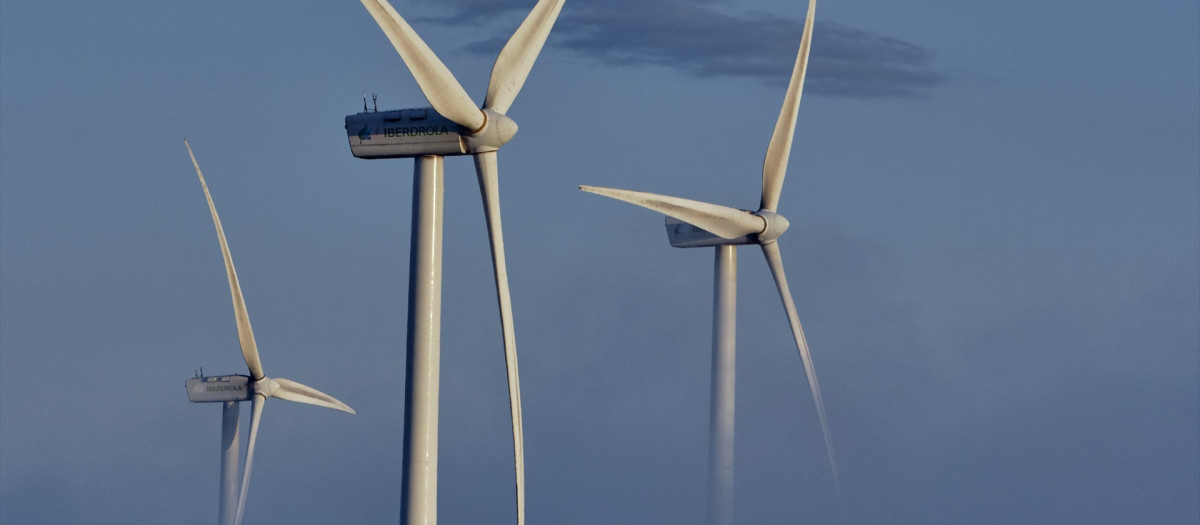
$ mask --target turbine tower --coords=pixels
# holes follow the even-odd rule
[[[449,155],[473,155],[483,202],[491,250],[507,372],[514,447],[517,525],[524,524],[524,479],[523,436],[516,345],[503,243],[498,188],[497,150],[515,135],[518,125],[505,115],[522,87],[562,7],[563,0],[539,0],[499,54],[493,68],[483,109],[476,106],[449,70],[386,0],[361,0],[404,61],[432,107],[384,111],[367,111],[346,117],[346,130],[353,156],[361,158],[415,158],[408,308],[403,476],[401,522],[410,525],[434,525],[436,521],[438,402],[439,391],[443,190],[443,157]]]
[[[714,309],[712,375],[710,415],[709,510],[710,523],[724,525],[733,524],[733,465],[737,246],[751,244],[760,246],[775,280],[805,371],[820,422],[830,466],[837,487],[838,475],[823,403],[811,357],[786,279],[777,239],[789,226],[788,220],[776,212],[786,171],[808,59],[815,11],[815,0],[810,0],[800,47],[784,102],[768,147],[763,169],[761,202],[758,211],[743,210],[679,198],[634,191],[581,185],[581,190],[621,200],[665,214],[669,241],[674,248],[715,247]]]
[[[267,377],[264,373],[238,279],[219,217],[204,178],[190,147],[185,140],[185,144],[205,194],[221,248],[232,298],[241,352],[251,375],[200,376],[185,381],[190,402],[223,402],[221,473],[220,478],[219,525],[239,525],[242,520],[252,467],[258,430],[262,412],[267,398],[274,398],[331,408],[354,414],[354,410],[340,401],[315,389],[287,379]],[[239,402],[251,400],[251,421],[244,468],[240,484],[240,490],[237,476],[239,432]]]

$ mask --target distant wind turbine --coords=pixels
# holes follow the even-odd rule
[[[364,158],[415,158],[410,260],[404,442],[401,512],[403,524],[436,524],[438,406],[440,359],[441,288],[443,196],[444,190],[443,157],[449,155],[473,155],[482,196],[494,269],[507,373],[514,446],[517,525],[524,524],[524,479],[523,432],[515,336],[503,243],[498,187],[497,151],[517,133],[517,124],[505,115],[522,87],[563,5],[563,0],[539,0],[499,54],[492,71],[483,109],[478,108],[448,69],[390,4],[383,0],[361,0],[404,61],[433,108],[365,112],[345,117],[346,129],[353,156]]]
[[[733,475],[734,385],[736,308],[736,249],[737,245],[756,244],[760,246],[775,280],[805,371],[820,422],[835,486],[839,484],[831,437],[813,363],[787,282],[777,240],[789,227],[788,220],[776,212],[786,171],[808,59],[815,11],[815,0],[810,0],[802,39],[785,99],[768,147],[763,169],[761,202],[756,212],[673,197],[641,192],[581,185],[581,190],[632,203],[667,215],[666,226],[670,244],[675,247],[716,247],[715,267],[712,392],[710,419],[709,512],[711,523],[724,525],[733,523]]]
[[[354,414],[354,410],[340,401],[315,389],[287,379],[267,377],[264,373],[238,279],[218,214],[205,180],[190,147],[185,139],[185,144],[203,188],[214,223],[221,248],[233,303],[237,330],[242,354],[251,375],[235,375],[196,377],[185,381],[190,402],[223,402],[219,525],[238,525],[242,521],[251,472],[261,414],[267,398],[274,398],[331,408]],[[251,423],[239,495],[237,475],[239,430],[239,402],[251,400]]]

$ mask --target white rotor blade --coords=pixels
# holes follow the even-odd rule
[[[272,378],[271,397],[335,409],[353,414],[357,414],[354,410],[344,403],[331,396],[313,388],[288,379],[278,378]]]
[[[241,482],[241,489],[234,521],[234,525],[240,525],[242,521],[251,473],[256,442],[257,435],[262,411],[265,405],[266,399],[264,395],[256,393],[252,398],[252,409],[250,431],[247,445],[247,449],[244,469]]]
[[[485,101],[484,107],[502,114],[506,113],[518,94],[543,46],[546,39],[559,14],[564,0],[540,0],[506,44],[500,53],[493,68]]]
[[[361,0],[403,59],[430,103],[439,114],[471,130],[480,130],[484,125],[487,119],[447,68],[407,23],[386,0]]]
[[[514,447],[514,458],[516,482],[517,525],[524,525],[524,481],[523,426],[521,407],[519,378],[514,326],[503,242],[499,197],[497,156],[495,151],[474,154],[475,163],[481,191],[491,248],[500,314],[508,382]]]
[[[765,158],[763,172],[763,189],[760,209],[776,211],[785,176],[796,123],[798,110],[806,72],[812,34],[816,0],[810,0],[801,43],[788,89]]]
[[[239,282],[219,217],[212,198],[204,178],[189,144],[185,139],[185,144],[203,188],[217,232],[224,260],[231,293],[240,345],[243,357],[255,381],[264,377],[263,370]]]
[[[747,235],[764,232],[766,225],[765,220],[758,216],[743,210],[686,199],[636,191],[590,186],[579,186],[583,191],[613,198],[653,210],[697,226],[723,238],[734,239]]]
[[[788,286],[777,242],[760,245],[775,280],[805,371],[819,419],[820,424],[827,450],[827,454],[835,485],[840,494],[840,485],[832,441],[827,421],[823,402],[812,359],[797,313],[793,299]]]

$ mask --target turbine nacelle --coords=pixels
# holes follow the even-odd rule
[[[189,401],[195,403],[239,401],[248,401],[253,394],[249,376],[243,375],[224,375],[220,376],[197,377],[188,379],[185,384]]]
[[[429,107],[368,112],[346,116],[345,127],[352,154],[356,157],[369,159],[392,158],[412,158],[430,155],[445,156],[457,156],[496,151],[514,137],[518,129],[516,122],[505,115],[490,109],[479,110],[485,121],[480,128],[475,130],[469,129],[438,113],[435,109]]]
[[[609,197],[662,213],[666,216],[666,224],[669,241],[674,247],[704,247],[753,244],[766,245],[774,243],[778,237],[789,228],[789,220],[771,209],[751,211],[682,198],[644,192],[584,185],[579,188],[587,192]]]
[[[748,245],[773,243],[789,228],[790,223],[783,215],[767,210],[761,210],[754,212],[747,210],[739,210],[748,215],[752,215],[758,219],[762,225],[756,226],[755,231],[736,237],[723,237],[691,223],[668,215],[664,219],[669,242],[673,247],[682,248],[714,247],[724,245]]]

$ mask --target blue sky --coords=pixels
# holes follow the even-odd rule
[[[1200,510],[1200,6],[1181,0],[1137,3],[820,2],[810,71],[780,208],[793,224],[780,245],[822,386],[844,485],[839,509],[803,373],[767,269],[754,248],[740,251],[736,484],[738,519],[746,523],[972,524],[1196,523]],[[222,215],[267,373],[318,387],[357,408],[358,416],[276,401],[265,410],[247,512],[248,523],[395,523],[399,514],[404,328],[412,163],[351,158],[341,123],[373,91],[384,109],[427,104],[399,58],[358,2],[299,2],[288,8],[244,2],[19,3],[3,0],[0,11],[0,520],[6,523],[212,523],[216,512],[220,410],[187,402],[182,382],[199,366],[209,373],[243,373],[218,244],[182,139],[191,141]],[[501,193],[522,373],[530,523],[625,524],[697,523],[702,519],[707,434],[712,253],[668,246],[659,215],[578,191],[578,184],[624,187],[749,208],[758,200],[762,161],[800,35],[803,2],[731,0],[571,1],[510,113],[522,130],[500,154]],[[448,159],[439,513],[443,523],[504,523],[511,519],[511,447],[502,355],[484,223],[471,161]],[[478,102],[482,100],[494,55],[533,2],[463,0],[394,2]]]

